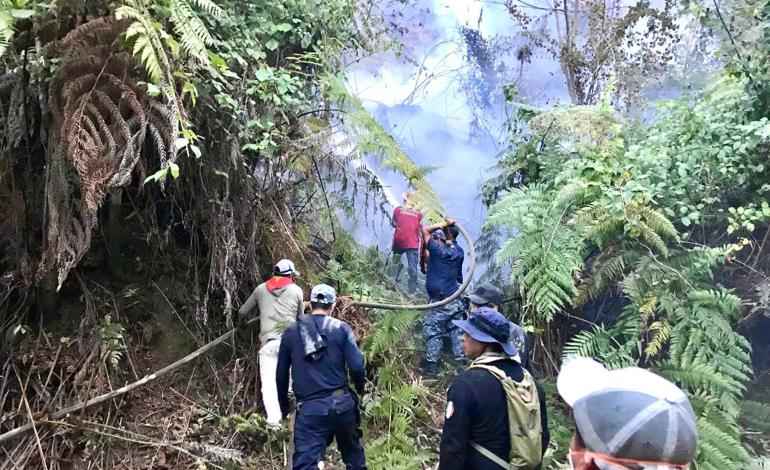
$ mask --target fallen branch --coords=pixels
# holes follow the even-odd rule
[[[115,390],[91,399],[65,408],[50,415],[49,420],[57,420],[65,417],[73,413],[115,398],[147,384],[190,362],[211,349],[231,338],[236,330],[234,329],[225,333],[219,337],[184,357],[165,367],[152,374],[146,375],[141,379]],[[0,435],[0,444],[27,432],[34,429],[35,424],[34,420],[30,422]],[[244,326],[250,325],[258,321],[260,317],[255,317],[246,322]]]

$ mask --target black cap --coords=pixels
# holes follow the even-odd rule
[[[483,284],[476,289],[468,296],[471,302],[477,305],[491,304],[500,307],[504,301],[503,291],[491,284]]]

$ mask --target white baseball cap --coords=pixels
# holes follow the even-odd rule
[[[274,273],[278,275],[288,276],[291,275],[298,276],[301,274],[296,269],[294,263],[290,260],[286,259],[282,259],[275,265],[274,269]]]
[[[573,357],[566,360],[557,379],[558,392],[573,409],[576,425],[586,447],[591,451],[613,457],[646,461],[667,462],[673,464],[688,464],[694,456],[697,442],[696,417],[686,394],[673,383],[646,369],[631,367],[610,371],[593,359],[584,357]]]

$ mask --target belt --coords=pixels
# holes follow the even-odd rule
[[[306,402],[318,400],[326,398],[330,396],[336,397],[343,396],[349,393],[349,388],[340,388],[332,391],[328,394],[322,395],[324,396],[319,396],[309,399],[299,401],[300,404]]]

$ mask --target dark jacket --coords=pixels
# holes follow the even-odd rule
[[[356,343],[354,335],[349,325],[337,319],[324,315],[302,315],[297,322],[288,328],[282,336],[277,365],[276,379],[279,402],[284,416],[288,411],[288,394],[290,369],[293,382],[293,390],[298,401],[306,401],[330,396],[335,390],[348,388],[348,374],[350,374],[357,391],[360,395],[363,391],[365,380],[364,358]],[[313,322],[316,330],[325,344],[324,350],[312,358],[306,355],[299,329],[299,324],[306,321]]]
[[[500,470],[500,466],[469,447],[472,440],[504,459],[508,460],[510,445],[506,396],[500,381],[486,370],[472,368],[461,373],[455,378],[447,394],[447,406],[440,448],[440,461],[439,470]],[[502,370],[515,381],[523,380],[523,369],[518,362],[508,359],[501,359],[488,364]],[[544,454],[550,438],[547,421],[545,395],[540,385],[536,383],[540,403],[542,434],[542,451]]]

